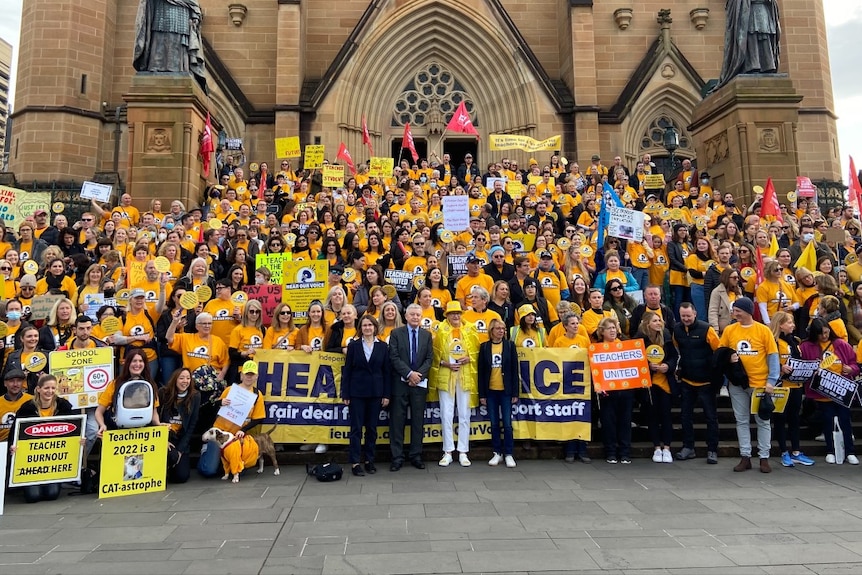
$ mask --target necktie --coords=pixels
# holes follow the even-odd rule
[[[417,331],[414,327],[410,330],[411,332],[411,370],[415,371],[417,366],[418,345],[417,342]]]

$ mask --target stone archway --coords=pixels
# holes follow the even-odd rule
[[[653,92],[638,99],[625,123],[625,134],[624,147],[627,160],[632,164],[646,152],[660,157],[667,154],[660,139],[656,139],[656,133],[666,125],[671,124],[679,131],[681,140],[687,141],[688,145],[680,147],[676,154],[677,158],[693,158],[695,154],[694,143],[687,129],[694,107],[699,100],[695,95],[673,84],[669,84]]]

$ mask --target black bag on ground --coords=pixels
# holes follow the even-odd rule
[[[343,469],[341,465],[331,462],[314,465],[313,468],[310,464],[306,464],[306,469],[308,474],[316,477],[318,481],[325,482],[330,482],[340,480],[343,475]]]

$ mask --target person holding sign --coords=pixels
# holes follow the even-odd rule
[[[122,408],[118,403],[118,396],[121,386],[125,383],[132,380],[142,380],[148,382],[152,388],[153,402],[152,418],[148,425],[161,425],[158,410],[160,404],[156,392],[156,386],[152,378],[144,350],[134,349],[127,354],[120,375],[109,383],[99,395],[98,404],[95,414],[95,418],[98,425],[97,437],[101,438],[108,428],[105,419],[105,414],[111,408],[116,419],[117,411]]]
[[[653,463],[674,463],[671,448],[673,429],[671,413],[672,403],[672,383],[674,379],[678,357],[678,353],[670,331],[665,325],[661,315],[650,311],[644,313],[635,337],[643,339],[650,370],[652,385],[646,392],[650,394],[649,425],[649,433],[654,446]]]
[[[615,391],[599,391],[599,398],[602,403],[600,413],[604,446],[607,464],[631,464],[631,427],[632,413],[636,389],[623,389]],[[596,341],[608,343],[619,341],[620,329],[619,323],[616,317],[605,317],[599,322],[595,332]]]
[[[821,318],[814,318],[808,329],[808,339],[800,344],[801,359],[819,359],[821,369],[853,379],[858,375],[860,370],[852,347],[831,330],[827,321]],[[822,395],[807,384],[805,391],[805,396],[816,401],[821,408],[823,431],[827,450],[826,463],[831,464],[837,463],[833,438],[834,422],[835,418],[842,431],[846,462],[853,465],[859,465],[859,460],[855,453],[850,409]]]
[[[360,338],[350,340],[346,345],[346,357],[341,376],[341,396],[343,403],[349,407],[350,429],[349,459],[354,477],[377,473],[374,463],[380,409],[388,406],[391,394],[389,346],[377,338],[378,324],[372,316],[364,316],[359,322]],[[365,431],[365,440],[364,451],[361,446],[363,427]],[[361,464],[364,455],[364,472]],[[350,311],[355,317],[355,309]]]
[[[64,415],[76,415],[77,412],[69,401],[57,395],[57,380],[55,376],[48,374],[43,374],[39,379],[35,388],[35,396],[29,401],[23,403],[17,412],[16,419],[33,418],[45,418]],[[32,485],[23,487],[24,496],[27,503],[35,503],[41,501],[54,501],[60,496],[61,483],[49,483],[40,485]],[[15,442],[15,429],[13,425],[9,440],[11,445],[9,449],[10,453],[15,453],[16,449]],[[86,438],[81,438],[81,445],[85,444]]]
[[[445,311],[446,319],[437,326],[433,349],[434,357],[430,378],[432,384],[438,391],[440,402],[444,454],[439,463],[444,468],[453,462],[452,452],[455,448],[453,433],[453,421],[455,408],[457,402],[459,423],[458,438],[459,463],[465,467],[472,465],[468,457],[471,417],[471,407],[478,406],[476,364],[479,347],[478,335],[474,326],[468,323],[462,323],[462,308],[460,302],[454,301],[449,303]]]
[[[7,356],[4,371],[4,377],[14,370],[26,373],[27,390],[32,393],[40,376],[48,372],[47,351],[39,347],[39,331],[33,324],[23,324],[19,329],[19,341],[22,347],[13,351]]]
[[[807,466],[813,465],[814,461],[800,451],[800,412],[802,404],[803,392],[801,383],[791,381],[788,376],[794,371],[788,363],[789,358],[801,359],[800,340],[794,335],[795,325],[793,316],[786,312],[780,311],[772,315],[770,327],[777,341],[781,366],[782,380],[781,386],[790,390],[787,403],[782,413],[774,412],[772,418],[774,431],[781,454],[781,462],[783,467],[792,467],[796,464]],[[790,437],[791,451],[787,451],[787,438],[788,432]]]

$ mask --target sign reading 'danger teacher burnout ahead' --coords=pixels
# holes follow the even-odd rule
[[[16,430],[11,472],[9,478],[9,487],[15,487],[80,480],[83,447],[80,440],[84,437],[84,428],[85,416],[81,415],[37,418],[24,418],[15,420]]]
[[[166,478],[169,428],[164,425],[138,428],[107,431],[103,434],[99,494],[99,498],[108,498],[162,491],[166,489]]]
[[[341,371],[344,361],[342,354],[320,352],[308,353],[296,351],[258,350],[255,359],[259,364],[258,389],[264,395],[266,406],[266,426],[276,424],[272,440],[278,443],[316,443],[347,444],[350,426],[348,408],[340,400]],[[587,351],[582,348],[518,350],[522,385],[518,403],[512,405],[514,438],[547,440],[590,439],[591,406],[590,376],[587,364]],[[439,401],[436,390],[430,388],[425,413],[423,413],[425,442],[441,442],[442,438]],[[471,439],[487,439],[491,436],[487,408],[478,405],[478,398],[474,398],[476,405],[471,408]],[[379,442],[389,443],[389,411],[380,409],[378,424]]]

